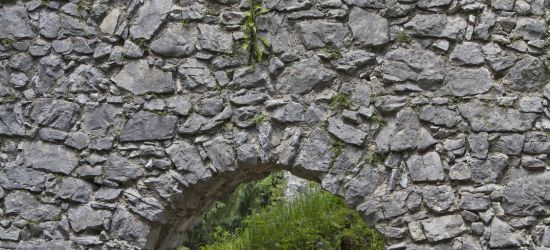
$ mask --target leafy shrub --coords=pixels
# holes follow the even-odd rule
[[[234,233],[220,230],[216,232],[215,243],[200,248],[206,250],[277,249],[327,249],[350,250],[384,249],[385,243],[382,237],[374,230],[366,226],[356,212],[347,208],[343,200],[327,192],[322,191],[317,185],[288,203],[279,202],[264,208],[245,219],[242,224]]]

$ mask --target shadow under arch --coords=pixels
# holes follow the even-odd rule
[[[185,187],[178,193],[171,195],[163,208],[158,220],[162,223],[149,223],[151,228],[147,238],[145,249],[174,249],[179,246],[182,240],[181,236],[202,213],[215,201],[233,192],[240,184],[264,178],[274,171],[285,170],[300,178],[319,183],[323,189],[336,196],[344,198],[350,208],[359,209],[361,204],[370,196],[375,193],[380,193],[385,172],[367,162],[369,153],[363,148],[348,145],[336,150],[332,144],[334,140],[327,132],[321,129],[315,129],[307,137],[297,141],[301,146],[295,143],[287,142],[274,149],[278,154],[269,156],[272,162],[262,163],[260,157],[253,157],[261,154],[256,147],[241,148],[236,144],[235,152],[236,166],[213,174],[207,178]],[[219,136],[215,139],[217,145],[229,149],[229,144],[225,144],[223,137]],[[375,225],[375,219],[372,215],[363,217],[365,222],[370,226]],[[290,158],[281,160],[280,155],[290,154]],[[213,162],[210,164],[220,164],[220,162]],[[249,138],[252,135],[241,135]],[[296,145],[290,147],[288,143]],[[176,154],[171,154],[173,159]]]

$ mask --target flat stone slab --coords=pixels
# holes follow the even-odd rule
[[[126,124],[119,138],[120,141],[124,142],[135,141],[158,140],[164,140],[174,138],[176,123],[178,119],[177,116],[167,115],[158,115],[154,113],[146,111],[140,111],[131,117]]]
[[[111,79],[114,82],[120,87],[131,92],[133,95],[141,95],[149,93],[170,93],[174,91],[174,85],[171,72],[166,72],[154,67],[150,66],[146,60],[137,60],[125,65],[121,71]]]
[[[523,113],[517,110],[506,108],[504,108],[478,101],[458,105],[458,109],[461,115],[465,117],[469,122],[474,131],[499,132],[519,132],[526,131],[531,128],[534,121],[538,115],[531,113]]]

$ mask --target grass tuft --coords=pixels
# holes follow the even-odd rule
[[[278,249],[302,249],[306,250],[321,249],[341,250],[348,249],[380,250],[384,249],[386,243],[382,236],[373,229],[366,226],[362,221],[358,213],[348,208],[343,200],[327,192],[322,191],[321,187],[311,185],[306,191],[287,203],[277,203],[262,209],[257,213],[253,214],[243,221],[243,225],[233,234],[220,228],[216,233],[216,243],[210,245],[202,246],[200,250],[228,250],[261,249],[273,250]]]
[[[338,93],[332,97],[330,102],[330,106],[334,108],[349,108],[351,104],[351,95],[346,93]]]

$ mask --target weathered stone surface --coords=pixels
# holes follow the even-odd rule
[[[166,72],[151,66],[148,64],[147,60],[138,60],[125,65],[123,69],[118,74],[110,79],[118,86],[136,95],[141,95],[149,93],[170,93],[174,91],[174,86],[171,72]]]
[[[518,17],[515,28],[512,32],[512,37],[521,37],[526,40],[535,40],[544,38],[546,34],[546,27],[547,25],[543,19],[538,19],[527,17]]]
[[[506,187],[503,194],[502,208],[506,214],[517,216],[523,216],[547,214],[550,212],[547,206],[547,194],[550,190],[550,175],[547,173],[538,173],[529,175],[519,170],[515,170],[511,172],[512,181]]]
[[[187,59],[181,63],[178,69],[178,74],[183,80],[183,86],[188,89],[193,90],[202,90],[206,88],[215,88],[216,84],[216,80],[211,74],[208,66],[204,63],[195,59]]]
[[[536,114],[528,113],[522,113],[516,110],[498,107],[494,107],[486,103],[476,101],[458,105],[458,109],[461,115],[467,119],[474,131],[499,132],[512,132],[525,131],[531,128],[533,122],[537,116]]]
[[[504,154],[499,153],[495,153],[489,155],[486,160],[476,159],[472,159],[470,164],[470,168],[472,173],[472,180],[475,182],[484,184],[487,183],[493,183],[497,181],[501,177],[508,166],[508,156]]]
[[[400,151],[412,149],[416,148],[418,144],[420,128],[420,123],[418,119],[417,114],[413,111],[409,109],[404,109],[397,114],[395,127],[392,134],[390,135],[389,146],[392,151]]]
[[[60,216],[62,211],[59,207],[54,205],[48,204],[40,204],[42,205],[35,206],[21,212],[21,217],[25,219],[25,220],[42,222],[43,221],[50,221],[59,219]]]
[[[407,161],[407,164],[412,181],[419,182],[430,182],[443,180],[445,176],[443,171],[443,167],[438,153],[434,152],[430,152],[423,155],[415,154],[411,155]]]
[[[11,136],[23,136],[27,133],[22,121],[21,117],[18,117],[16,111],[17,107],[11,104],[7,104],[5,105],[0,105],[0,134]]]
[[[10,164],[5,166],[2,173],[0,173],[0,186],[7,189],[23,189],[31,191],[39,192],[45,189],[46,179],[47,175],[42,172],[29,167],[22,167],[15,164]]]
[[[297,170],[301,171],[312,172],[325,172],[329,169],[332,157],[335,155],[331,148],[331,143],[330,136],[326,132],[316,129],[311,134],[306,140],[298,155],[295,163]]]
[[[392,83],[397,82],[405,82],[409,81],[416,82],[422,89],[432,90],[441,86],[445,78],[444,58],[429,50],[417,49],[411,49],[399,48],[388,53],[388,61],[382,63],[382,78],[384,82]]]
[[[461,195],[460,203],[460,207],[466,210],[474,211],[483,210],[487,210],[491,205],[491,201],[488,196],[485,195],[481,193],[472,193],[462,192]]]
[[[74,93],[87,92],[98,92],[108,80],[104,76],[103,72],[92,66],[88,65],[81,65],[76,68],[74,72],[70,74],[67,78],[62,81],[58,91],[68,90]]]
[[[179,57],[188,56],[195,52],[195,45],[196,41],[194,39],[198,34],[197,28],[193,25],[182,26],[181,24],[171,24],[166,30],[164,34],[158,39],[152,41],[150,47],[152,51],[161,56],[168,57]]]
[[[451,93],[456,96],[461,96],[481,94],[489,91],[493,82],[490,72],[485,68],[478,68],[474,69],[466,68],[459,68],[450,71],[448,75],[447,81],[447,85]]]
[[[151,197],[143,197],[137,190],[133,189],[128,189],[130,190],[125,191],[123,195],[130,204],[130,209],[137,214],[145,218],[149,221],[154,222],[161,222],[162,218],[163,207],[155,198]]]
[[[333,78],[332,71],[325,69],[320,63],[320,59],[316,56],[314,56],[309,58],[296,62],[285,68],[278,78],[276,85],[276,90],[283,94],[301,94],[306,93],[314,89],[323,89]]]
[[[16,249],[19,250],[35,250],[43,248],[45,249],[49,249],[68,250],[73,249],[72,243],[71,241],[57,240],[48,241],[40,240],[37,240],[33,241],[22,241],[18,244]]]
[[[135,39],[142,38],[146,40],[150,39],[164,21],[171,8],[172,4],[172,0],[158,0],[154,1],[145,1],[143,5],[139,9],[139,11],[130,28],[129,29],[131,36]]]
[[[519,243],[515,236],[512,232],[512,228],[505,222],[496,217],[491,221],[490,232],[489,246],[493,248],[511,247],[515,247],[519,246]]]
[[[66,101],[61,99],[45,98],[41,98],[36,100],[29,108],[29,116],[38,124],[54,128],[65,130],[69,130],[74,124],[78,118],[80,106],[78,104]]]
[[[462,218],[460,215],[448,215],[446,216],[438,217],[431,219],[426,219],[421,221],[424,231],[426,238],[431,242],[436,242],[447,239],[454,238],[462,233],[467,230]]]
[[[37,93],[44,93],[50,90],[56,80],[63,76],[64,72],[63,66],[64,68],[63,62],[59,56],[53,55],[48,55],[48,56],[41,58],[39,62],[38,71],[36,75],[34,76],[32,80],[36,89]]]
[[[449,127],[453,127],[457,125],[461,120],[459,114],[456,112],[443,107],[435,106],[425,106],[421,111],[419,116],[420,120],[427,121],[437,125]]]
[[[90,200],[93,190],[93,186],[89,183],[85,181],[75,178],[70,177],[66,177],[62,179],[57,187],[56,194],[59,198],[81,203],[86,203]]]
[[[387,19],[379,15],[375,12],[366,11],[360,8],[355,7],[351,11],[349,15],[349,19],[348,24],[350,26],[355,42],[361,46],[380,46],[389,43],[389,24]]]
[[[271,117],[275,120],[279,122],[286,123],[300,122],[304,120],[304,108],[301,104],[294,102],[289,102],[289,103],[282,106],[274,111]]]
[[[531,56],[526,56],[515,64],[508,72],[508,73],[503,80],[503,84],[508,85],[512,90],[523,91],[531,91],[540,87],[545,83],[546,75],[543,62],[539,59]]]
[[[447,16],[444,14],[423,14],[414,16],[411,20],[404,24],[405,28],[410,30],[416,34],[422,36],[443,38],[447,38],[452,40],[456,40],[462,36],[465,31],[467,24],[463,18],[459,16]]]
[[[468,136],[468,142],[471,156],[476,158],[480,158],[484,159],[487,155],[489,148],[488,137],[488,133],[484,132],[480,132],[482,133],[473,133]]]
[[[481,45],[471,42],[465,42],[458,44],[450,55],[450,59],[453,64],[458,65],[478,65],[483,63],[484,59],[481,48]]]
[[[109,159],[108,164],[104,167],[103,171],[105,179],[109,180],[123,183],[133,179],[139,178],[143,175],[144,171],[142,167],[116,154],[112,154]]]
[[[546,154],[550,153],[550,135],[549,137],[546,133],[538,132],[531,132],[526,134],[523,150],[525,153],[540,154]]]
[[[173,138],[174,136],[177,119],[177,116],[165,115],[158,115],[154,113],[145,111],[140,111],[132,116],[125,125],[119,138],[119,140],[124,142],[131,141],[158,140],[164,140]]]
[[[520,134],[501,134],[495,141],[491,141],[491,145],[492,149],[498,152],[510,155],[520,155],[524,145],[525,137],[524,135]]]
[[[53,173],[59,173],[69,175],[78,164],[78,159],[75,153],[64,146],[40,142],[28,142],[23,144],[23,151],[22,155],[26,163],[33,167],[35,169],[42,170]]]
[[[110,229],[114,234],[114,235],[131,242],[136,244],[137,247],[141,247],[145,244],[147,236],[150,231],[150,226],[145,223],[134,216],[128,211],[124,207],[120,207],[113,213]]]
[[[117,128],[120,126],[121,120],[122,109],[111,104],[103,104],[96,106],[88,106],[85,108],[82,116],[81,125],[82,130],[89,134],[94,135],[105,135],[109,132],[113,132]]]
[[[199,41],[203,49],[209,50],[214,52],[227,53],[231,53],[233,49],[233,39],[231,34],[223,29],[222,27],[217,25],[203,24],[199,24],[198,28],[200,35]]]
[[[375,8],[380,8],[384,7],[384,1],[382,0],[343,0],[346,4],[351,5],[355,5],[360,7]]]
[[[249,1],[233,0],[194,1],[190,0],[66,1],[12,0],[3,3],[0,12],[0,249],[176,249],[179,245],[181,232],[190,228],[203,210],[244,181],[261,178],[273,170],[286,169],[303,178],[321,183],[323,188],[340,197],[386,237],[388,249],[423,249],[550,248],[549,209],[550,195],[548,115],[548,16],[546,0],[266,0],[261,5],[271,10],[256,19],[256,34],[270,42],[261,62],[252,62],[247,50],[241,48],[247,36],[239,27],[246,17]]]
[[[0,10],[0,23],[2,23],[0,30],[0,38],[5,38],[9,39],[18,38],[30,38],[35,36],[30,25],[30,22],[27,11],[24,7],[11,5],[13,6],[3,6]]]
[[[210,172],[206,166],[201,159],[201,157],[195,146],[190,144],[185,141],[178,141],[166,149],[166,151],[172,161],[175,165],[177,170],[180,171],[189,172],[196,176],[197,179],[202,179],[206,178],[210,176]]]
[[[424,203],[429,209],[437,213],[442,213],[449,209],[451,205],[455,204],[455,197],[451,186],[425,186],[422,190],[422,192]]]
[[[108,219],[111,215],[110,211],[101,210],[97,210],[88,205],[80,205],[82,206],[73,207],[68,210],[68,217],[71,227],[74,231],[79,232],[91,229],[100,229],[104,222],[104,220]]]
[[[307,49],[311,49],[322,48],[328,45],[333,45],[338,47],[342,46],[344,38],[347,36],[348,32],[346,28],[343,24],[335,23],[323,22],[319,22],[301,22],[297,24],[297,29],[300,39]]]
[[[10,193],[4,197],[4,205],[6,214],[17,214],[25,211],[34,207],[38,205],[36,198],[32,196],[29,192],[23,191],[15,191]]]
[[[332,118],[329,118],[328,122],[328,126],[327,128],[328,132],[335,136],[346,143],[352,144],[360,146],[362,145],[364,141],[367,134],[360,130],[355,128],[352,126],[344,123],[343,121]]]
[[[221,172],[230,171],[234,170],[236,166],[235,155],[234,151],[229,146],[224,138],[220,136],[218,136],[202,144],[208,156],[211,161],[212,166],[217,172]]]

